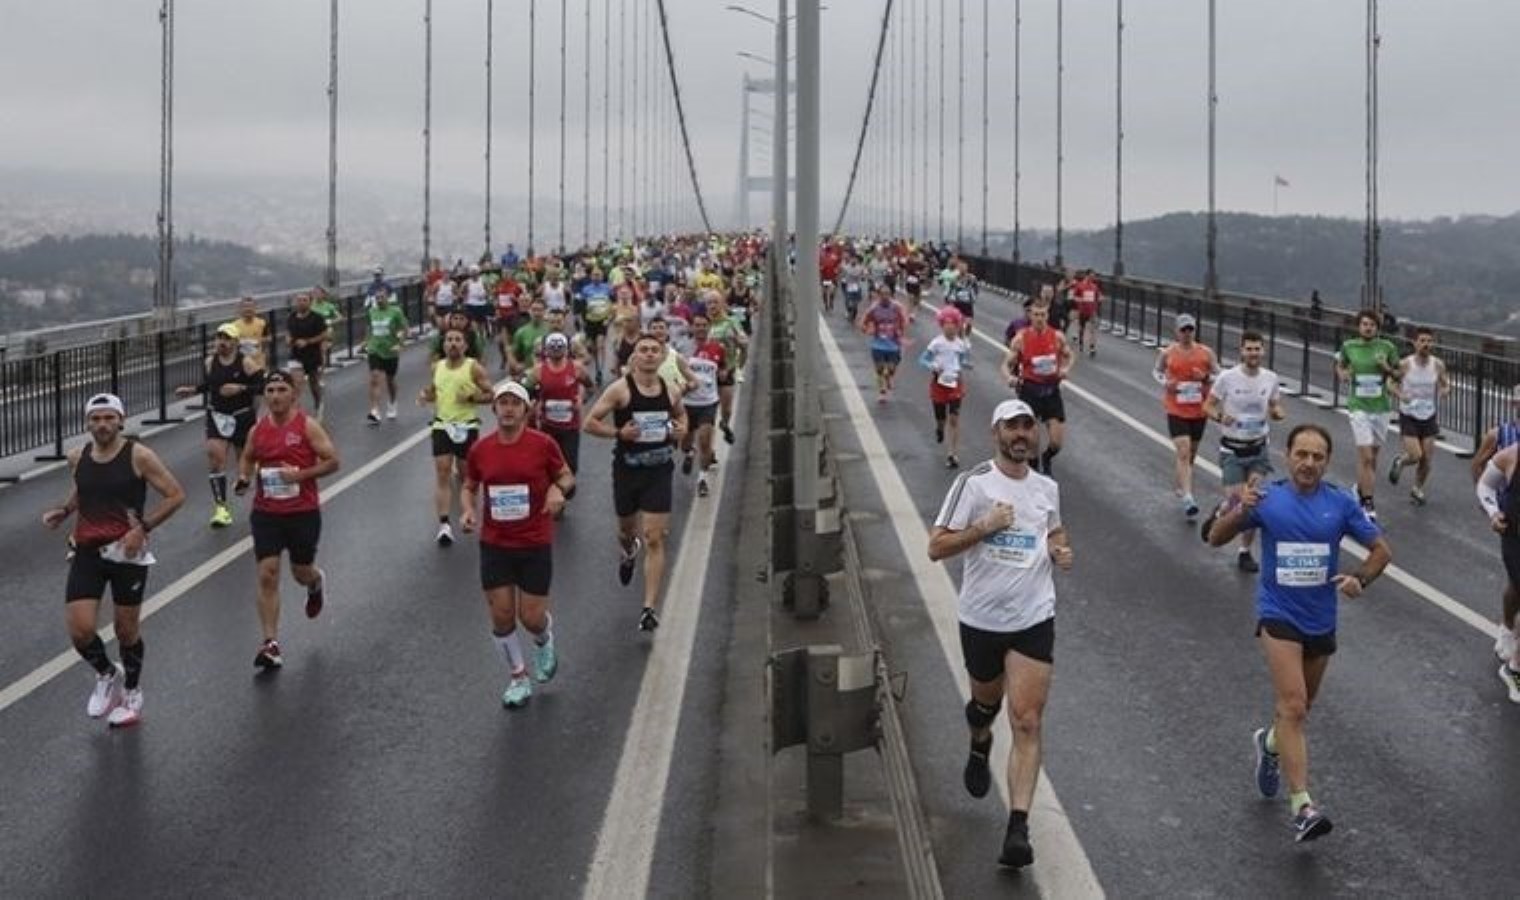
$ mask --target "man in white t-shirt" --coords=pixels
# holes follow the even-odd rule
[[[1205,414],[1220,425],[1219,466],[1227,503],[1236,503],[1245,490],[1272,474],[1269,439],[1270,423],[1285,419],[1278,376],[1271,370],[1261,366],[1264,350],[1264,339],[1257,331],[1242,332],[1238,364],[1222,372],[1214,381],[1205,400]],[[1253,574],[1261,569],[1251,553],[1255,529],[1241,531],[1236,565],[1242,572]],[[1219,511],[1217,507],[1199,530],[1205,541],[1213,520]]]
[[[966,553],[958,605],[961,645],[971,688],[965,714],[970,729],[971,749],[964,773],[965,788],[975,797],[985,796],[992,781],[988,762],[993,738],[991,727],[1005,699],[1012,722],[1013,749],[1007,767],[1010,812],[999,864],[1016,869],[1033,863],[1027,820],[1040,770],[1042,714],[1050,686],[1053,662],[1055,592],[1052,567],[1070,570],[1074,558],[1060,515],[1057,482],[1032,470],[1030,462],[1039,452],[1038,424],[1028,403],[1013,398],[999,403],[991,421],[997,455],[956,478],[943,504],[930,535],[929,557],[936,562]]]

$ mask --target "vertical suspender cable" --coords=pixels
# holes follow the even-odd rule
[[[1056,195],[1055,264],[1058,268],[1064,265],[1063,246],[1063,193],[1064,161],[1063,121],[1064,77],[1064,0],[1057,0],[1056,9],[1056,59],[1057,63],[1056,82],[1056,168],[1055,191]]]
[[[1117,276],[1124,274],[1123,253],[1123,114],[1123,37],[1124,28],[1123,0],[1116,0],[1116,125],[1115,138],[1116,158],[1115,181],[1115,254],[1112,273]]]
[[[957,42],[957,158],[956,243],[957,254],[962,251],[964,242],[964,177],[965,171],[964,156],[965,94],[965,0],[957,0],[958,21]]]
[[[426,0],[424,14],[425,49],[423,154],[424,159],[422,243],[421,269],[425,272],[429,269],[431,257],[431,232],[430,219],[431,197],[431,131],[432,69],[432,0]]]
[[[568,0],[561,0],[560,19],[559,88],[559,141],[558,192],[558,230],[557,253],[563,253],[565,249],[565,235],[566,219],[565,214],[566,138],[567,86],[567,32]]]
[[[610,239],[610,198],[612,190],[610,172],[610,121],[611,23],[611,0],[604,0],[603,11],[603,45],[602,64],[603,82],[602,105],[603,120],[602,135],[602,234],[601,238],[604,243]]]
[[[591,122],[592,38],[592,0],[585,0],[584,64],[583,141],[583,176],[582,180],[583,230],[582,247],[591,245],[591,216],[590,195],[591,173]]]
[[[1021,47],[1022,17],[1021,12],[1022,0],[1015,0],[1014,55],[1014,129],[1013,138],[1014,162],[1013,183],[1013,240],[1012,259],[1017,265],[1021,260],[1020,236],[1021,232],[1020,202],[1021,160],[1020,150],[1021,132],[1021,78],[1022,62]]]
[[[484,222],[484,237],[485,253],[489,256],[492,252],[491,219],[492,184],[493,80],[493,29],[494,0],[486,0],[486,50],[485,63],[486,85],[485,143],[484,160],[485,165]]]
[[[939,64],[938,75],[939,91],[938,134],[939,138],[938,147],[938,243],[943,245],[945,238],[945,223],[944,204],[945,182],[945,12],[942,4],[939,10]]]
[[[330,56],[328,94],[329,100],[329,183],[327,245],[327,264],[325,280],[329,289],[335,289],[338,282],[337,251],[337,119],[338,83],[338,0],[332,0],[330,7]]]
[[[173,0],[163,0],[159,13],[161,29],[161,107],[159,208],[156,219],[158,244],[157,276],[155,286],[154,309],[160,328],[169,324],[176,303],[173,281],[172,175],[173,171],[172,138],[173,78]]]
[[[981,79],[982,95],[981,201],[981,224],[980,253],[984,258],[988,252],[988,136],[989,118],[988,111],[989,27],[990,21],[988,0],[983,0],[982,9],[982,75]]]
[[[1206,228],[1206,258],[1205,291],[1210,300],[1214,297],[1218,288],[1216,261],[1217,237],[1215,182],[1216,148],[1215,128],[1217,105],[1216,80],[1216,0],[1209,0],[1208,13],[1208,181],[1208,208]]]
[[[711,235],[713,229],[705,205],[691,148],[679,83],[675,68],[668,27],[668,19],[664,0],[656,0],[666,63],[671,86],[671,93],[694,198],[704,232]]]
[[[930,27],[930,0],[922,0],[921,35],[921,72],[923,132],[921,154],[924,163],[919,174],[919,184],[921,201],[920,214],[920,232],[923,240],[929,240],[929,159],[930,61],[929,43]]]
[[[627,235],[626,182],[628,156],[627,151],[626,114],[626,61],[628,37],[626,3],[620,1],[619,6],[618,114],[619,148],[618,195],[618,227],[617,236],[620,243]]]
[[[529,0],[528,55],[528,209],[528,255],[535,255],[536,249],[535,213],[536,201],[536,87],[537,77],[536,54],[536,12],[537,0]]]
[[[865,110],[843,202],[833,230],[836,234],[842,231],[845,217],[849,210],[854,189],[868,135],[872,133],[872,117],[881,73],[883,56],[895,0],[886,0],[882,24],[879,34]],[[868,164],[868,168],[875,169],[874,165]],[[873,148],[879,143],[873,140]]]

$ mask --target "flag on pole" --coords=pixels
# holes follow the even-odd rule
[[[1285,187],[1289,187],[1290,183],[1280,175],[1274,175],[1274,186]]]

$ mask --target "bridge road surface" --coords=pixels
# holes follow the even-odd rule
[[[1494,639],[1385,575],[1358,601],[1341,603],[1338,651],[1310,719],[1311,790],[1335,823],[1334,833],[1310,846],[1291,842],[1286,799],[1262,800],[1254,785],[1251,733],[1272,715],[1270,683],[1254,637],[1254,578],[1235,571],[1233,551],[1204,547],[1171,491],[1172,452],[1084,398],[1092,395],[1165,435],[1159,390],[1148,374],[1156,352],[1104,333],[1097,358],[1080,357],[1065,396],[1069,422],[1065,449],[1054,464],[1077,562],[1073,573],[1058,574],[1056,669],[1045,725],[1045,769],[1101,888],[1115,896],[1515,896],[1514,863],[1520,842],[1512,825],[1520,775],[1513,761],[1520,736],[1520,710],[1506,701],[1491,648]],[[960,785],[967,739],[957,682],[964,678],[958,648],[947,655],[926,609],[955,603],[917,581],[903,556],[896,527],[919,530],[918,548],[953,478],[933,437],[926,373],[911,362],[937,331],[927,308],[913,327],[894,400],[877,406],[866,341],[835,313],[823,329],[826,357],[837,346],[849,387],[870,411],[868,424],[853,419],[842,391],[824,391],[825,421],[843,473],[842,493],[861,546],[869,599],[894,672],[906,673],[905,727],[947,897],[987,897],[1037,893],[1054,861],[1068,872],[1077,862],[1067,848],[1043,842],[1035,812],[1036,872],[1011,878],[994,870],[1006,814],[996,792],[974,801]],[[1379,508],[1396,564],[1472,611],[1477,626],[1497,617],[1503,572],[1495,539],[1477,511],[1466,462],[1441,453],[1429,485],[1430,505],[1414,509],[1406,497],[1413,470],[1396,490],[1379,473]],[[991,457],[990,410],[1010,392],[997,374],[1001,351],[978,338],[963,417],[962,466]],[[1278,473],[1287,424],[1313,420],[1329,427],[1336,442],[1331,478],[1354,484],[1354,455],[1345,416],[1290,398],[1287,423],[1274,427]],[[986,294],[978,305],[978,330],[999,340],[1015,305]],[[916,516],[889,521],[883,512],[902,484]],[[1194,488],[1205,508],[1219,496],[1218,477],[1199,471]],[[1217,428],[1211,425],[1200,460],[1216,459]],[[998,746],[1009,744],[1005,712],[995,726]]]
[[[425,376],[425,357],[414,347],[402,361],[400,422],[367,429],[363,365],[329,375],[328,422],[344,463],[325,491],[404,440],[411,446],[341,494],[326,500],[319,562],[331,577],[327,605],[319,620],[304,619],[299,588],[285,575],[281,631],[285,670],[260,678],[251,664],[258,642],[251,550],[201,579],[195,569],[247,537],[245,500],[234,528],[211,532],[200,419],[149,439],[188,490],[187,504],[155,537],[149,598],[187,575],[198,581],[144,624],[146,709],[141,727],[117,734],[83,715],[91,674],[77,663],[0,712],[0,896],[573,896],[583,891],[649,659],[677,651],[678,617],[699,616],[668,785],[653,782],[654,750],[641,748],[630,795],[642,806],[663,805],[649,876],[649,894],[690,897],[705,892],[718,758],[715,729],[729,623],[738,490],[726,491],[710,543],[682,544],[695,502],[693,479],[678,479],[667,580],[683,554],[701,554],[711,570],[700,597],[689,584],[670,587],[661,629],[653,640],[636,632],[643,566],[628,589],[617,585],[607,441],[583,440],[580,489],[557,533],[553,607],[562,666],[523,711],[507,712],[499,703],[507,672],[487,629],[473,537],[444,550],[434,545],[430,445],[413,440],[431,413],[410,403]],[[66,496],[66,473],[59,470],[0,491],[0,562],[6,575],[0,609],[0,691],[69,649],[63,625],[63,537],[38,525],[40,511]],[[725,475],[746,464],[738,447],[719,446]]]

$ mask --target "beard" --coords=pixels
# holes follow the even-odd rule
[[[999,453],[1002,458],[1012,463],[1027,463],[1035,451],[1028,440],[1020,438],[998,442]]]

